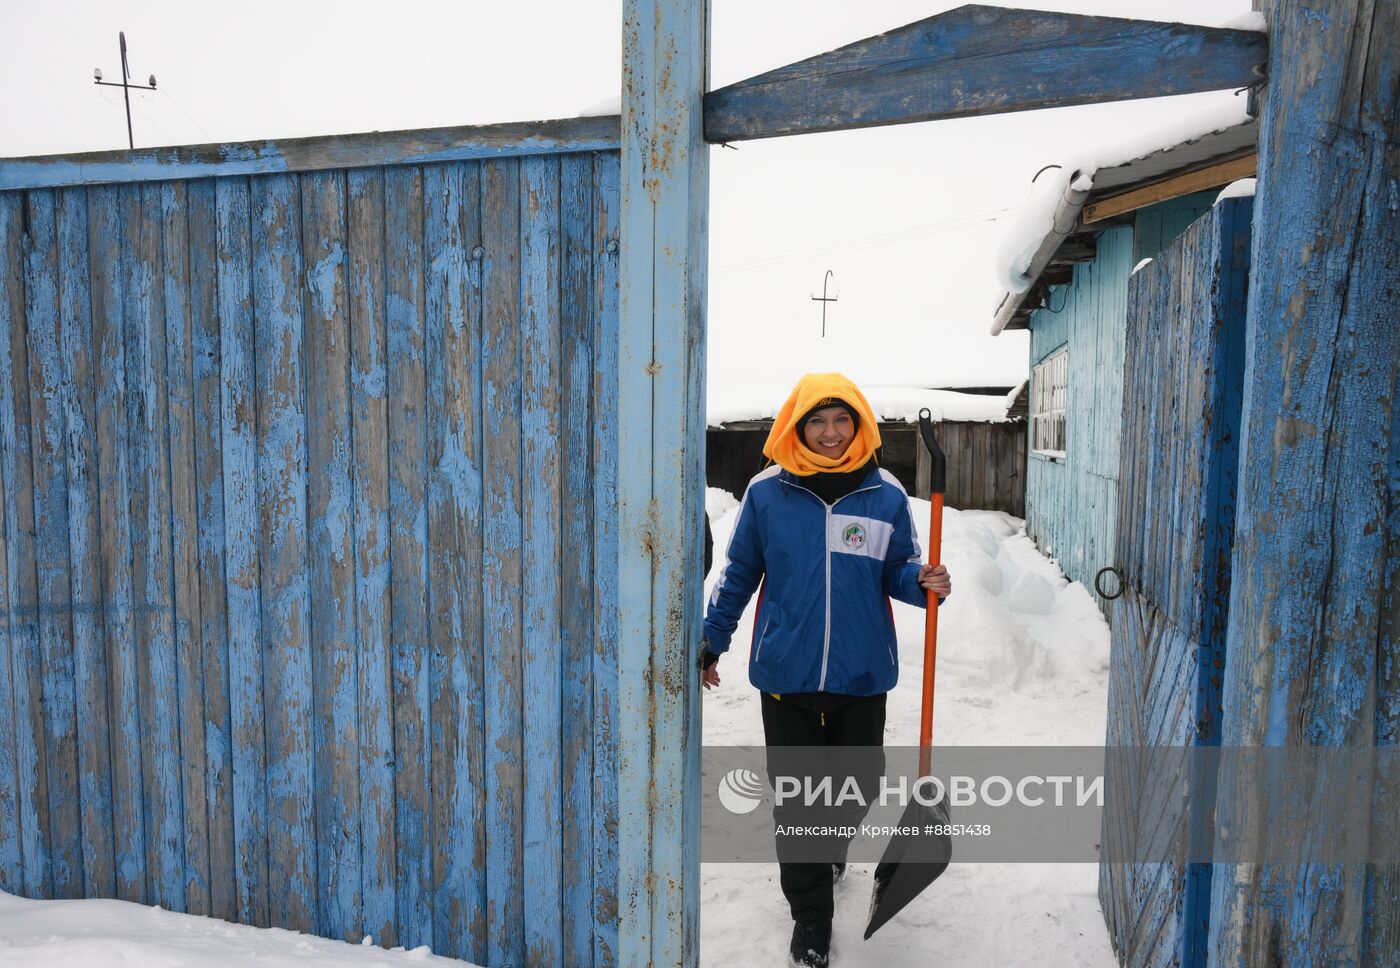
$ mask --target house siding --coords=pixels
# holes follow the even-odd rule
[[[1082,582],[1093,591],[1093,577],[1101,569],[1114,563],[1123,389],[1124,342],[1128,286],[1135,264],[1158,253],[1210,207],[1217,193],[1204,192],[1165,202],[1139,212],[1133,225],[1110,228],[1098,237],[1095,259],[1076,266],[1072,283],[1053,290],[1048,307],[1031,314],[1030,360],[1032,367],[1062,346],[1068,347],[1069,380],[1066,453],[1063,460],[1054,460],[1028,452],[1025,502],[1027,531],[1042,551],[1055,559],[1069,579]]]

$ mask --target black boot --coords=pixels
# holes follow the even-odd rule
[[[830,937],[832,924],[830,920],[795,922],[790,948],[791,964],[797,968],[826,968],[829,964]]]

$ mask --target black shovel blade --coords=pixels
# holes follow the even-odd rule
[[[947,869],[951,856],[951,839],[946,831],[949,824],[949,813],[946,800],[940,799],[936,804],[928,805],[915,800],[908,805],[900,822],[900,830],[890,840],[876,869],[868,923],[864,935],[867,941],[870,937]],[[917,836],[903,832],[918,829]],[[945,832],[932,832],[935,827]]]

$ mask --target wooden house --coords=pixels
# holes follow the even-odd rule
[[[1004,294],[991,330],[1029,329],[1031,337],[1025,512],[1028,532],[1044,553],[1055,558],[1066,575],[1093,589],[1096,573],[1113,564],[1118,507],[1120,429],[1124,391],[1124,343],[1128,305],[1128,284],[1136,266],[1155,256],[1207,210],[1227,183],[1255,174],[1257,122],[1247,119],[1092,174],[1092,186],[1074,183],[1077,172],[1064,172],[1064,192],[1052,199],[1054,219],[1036,245],[1025,275],[1030,284],[1023,290]]]

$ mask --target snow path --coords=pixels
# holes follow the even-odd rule
[[[940,611],[935,743],[953,745],[1100,745],[1105,738],[1109,631],[1088,591],[1070,582],[1034,548],[1018,519],[1002,513],[945,509],[943,559],[953,577],[954,593]],[[922,968],[933,963],[970,968],[1055,964],[1056,968],[1116,966],[1097,897],[1098,868],[1093,864],[954,864],[937,882],[869,942],[862,941],[874,864],[852,864],[850,876],[838,888],[832,964],[838,967]],[[772,864],[707,864],[702,867],[701,966],[785,965],[791,920]],[[720,662],[722,685],[704,696],[704,742],[708,745],[762,745],[762,729],[757,694],[748,683],[746,664],[754,610],[752,602],[736,631],[734,648]],[[901,682],[889,697],[886,736],[891,744],[914,744],[918,734],[923,631],[923,611],[894,603],[900,650]],[[717,553],[706,591],[713,585],[736,517],[737,500],[713,487],[706,496]],[[922,547],[927,545],[929,502],[910,498]]]

